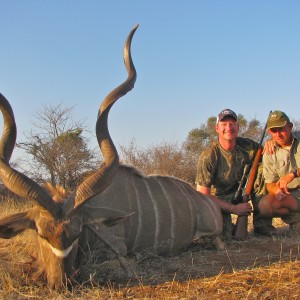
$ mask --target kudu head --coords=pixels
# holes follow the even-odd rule
[[[101,104],[96,125],[96,133],[98,142],[104,157],[104,161],[98,171],[83,181],[69,198],[59,202],[43,187],[10,166],[9,161],[16,142],[16,126],[13,111],[9,103],[4,96],[0,94],[0,108],[2,112],[4,121],[3,131],[0,143],[0,177],[8,189],[23,198],[33,200],[36,205],[27,211],[6,216],[0,220],[0,238],[11,238],[27,229],[32,229],[36,231],[39,245],[38,256],[38,268],[37,275],[45,274],[50,288],[58,289],[64,286],[75,273],[75,263],[78,247],[79,238],[85,225],[94,224],[105,226],[112,226],[126,217],[120,211],[102,208],[88,209],[86,203],[94,196],[104,191],[111,184],[118,169],[119,161],[118,154],[109,134],[107,123],[108,113],[114,103],[134,87],[136,72],[132,61],[130,48],[134,33],[138,26],[137,24],[129,34],[124,47],[124,61],[128,74],[126,81],[109,93]]]

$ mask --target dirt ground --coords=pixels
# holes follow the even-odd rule
[[[93,259],[87,261],[80,266],[78,281],[73,286],[72,290],[62,294],[50,293],[45,281],[35,281],[31,279],[33,257],[29,254],[35,245],[29,242],[31,234],[27,233],[23,236],[19,236],[13,239],[0,241],[0,299],[43,299],[46,292],[49,299],[117,299],[121,298],[140,299],[150,298],[169,299],[207,299],[242,299],[246,296],[250,299],[257,299],[257,295],[268,295],[259,297],[259,299],[274,299],[273,294],[278,298],[279,294],[294,293],[291,297],[285,299],[297,299],[300,294],[299,283],[289,277],[293,272],[293,278],[299,278],[300,234],[290,236],[286,227],[282,226],[282,235],[278,237],[255,237],[251,231],[248,238],[245,242],[227,241],[225,250],[219,252],[207,241],[199,241],[188,248],[168,256],[155,256],[147,254],[142,254],[136,257],[127,257],[126,262],[133,275],[130,279],[121,267],[117,259],[106,260],[92,255]],[[257,273],[265,269],[271,269],[262,275]],[[266,281],[270,281],[271,288],[266,287]],[[259,292],[254,293],[255,285]],[[220,291],[216,295],[215,287]],[[190,298],[190,294],[197,295]]]
[[[162,283],[171,281],[186,282],[187,280],[204,278],[216,276],[221,274],[234,273],[243,270],[252,270],[252,269],[271,265],[280,262],[289,262],[299,260],[300,252],[300,235],[289,236],[284,233],[279,237],[257,237],[250,233],[248,238],[245,242],[231,241],[227,241],[225,250],[221,251],[217,251],[212,245],[202,241],[193,245],[184,251],[168,256],[161,257],[148,255],[143,255],[133,258],[127,258],[127,264],[134,274],[130,281],[116,259],[99,264],[94,261],[94,265],[88,264],[82,266],[81,275],[86,281],[89,271],[94,269],[94,274],[91,279],[98,283],[101,282],[104,284],[108,282],[113,286],[123,287],[134,286],[138,284],[149,285],[157,285]],[[287,229],[283,228],[283,232]]]

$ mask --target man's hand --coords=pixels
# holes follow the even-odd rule
[[[291,193],[289,192],[284,192],[284,190],[280,188],[278,188],[275,193],[275,198],[280,201],[285,199],[288,195],[289,194]]]
[[[253,210],[251,204],[247,203],[240,203],[236,205],[233,205],[231,213],[235,214],[239,216],[246,215],[250,215]]]
[[[264,154],[273,155],[275,151],[274,148],[275,150],[275,143],[273,139],[271,139],[267,141],[266,142],[264,146],[262,154]]]
[[[290,193],[287,186],[294,178],[294,175],[291,173],[289,173],[279,179],[276,183],[276,186],[280,189],[281,189],[283,193],[287,194],[291,194]],[[278,190],[275,192],[275,196],[277,192],[280,193]]]

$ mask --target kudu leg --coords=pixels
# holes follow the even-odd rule
[[[216,248],[217,250],[221,251],[225,249],[225,243],[222,241],[221,236],[220,238],[219,236],[215,238],[212,242],[212,243]]]
[[[129,269],[127,267],[125,258],[122,256],[120,254],[113,245],[102,236],[92,225],[87,225],[86,227],[102,241],[106,245],[111,249],[116,256],[121,266],[129,278],[130,278],[133,276]]]

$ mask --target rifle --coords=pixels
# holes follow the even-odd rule
[[[232,204],[238,204],[242,202],[241,200],[243,195],[244,188],[246,184],[248,177],[250,169],[252,165],[250,164],[245,164],[243,171],[242,177],[237,190],[234,195],[232,200]]]
[[[255,181],[259,163],[261,159],[262,152],[263,150],[262,145],[266,130],[267,126],[267,122],[266,122],[259,144],[259,146],[257,150],[253,161],[251,165],[245,165],[243,175],[239,185],[238,189],[233,198],[233,203],[246,203],[249,201],[253,187]],[[247,229],[248,225],[248,215],[241,215],[243,216],[238,216],[233,234],[233,237],[238,240],[243,241],[247,239],[248,233]],[[248,171],[251,166],[251,168],[248,175]],[[268,114],[270,115],[272,111]]]

